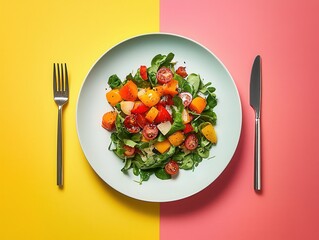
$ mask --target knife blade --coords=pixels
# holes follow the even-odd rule
[[[254,188],[257,192],[261,190],[261,156],[260,151],[261,153],[260,136],[260,116],[261,94],[261,58],[258,54],[254,61],[251,73],[250,84],[250,104],[253,109],[254,109],[255,113],[255,128],[254,151]]]

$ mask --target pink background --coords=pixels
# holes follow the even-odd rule
[[[160,0],[160,31],[180,34],[191,38],[203,44],[216,54],[229,70],[236,83],[241,97],[243,112],[243,120],[242,133],[238,148],[230,164],[221,176],[208,188],[192,197],[181,201],[161,204],[160,209],[160,239],[198,239],[202,240],[235,239],[273,239],[319,239],[319,183],[318,176],[319,164],[317,151],[318,147],[318,127],[319,119],[317,94],[319,87],[318,71],[319,65],[319,0],[300,1],[254,0],[233,1],[201,0],[194,1],[182,0]],[[257,54],[261,54],[263,71],[262,114],[262,171],[263,191],[259,195],[253,191],[253,155],[254,113],[249,104],[249,84],[252,62]]]

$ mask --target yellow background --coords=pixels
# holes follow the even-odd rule
[[[0,150],[0,239],[152,239],[159,239],[159,204],[143,202],[126,197],[107,186],[93,171],[84,156],[77,137],[76,126],[76,104],[79,91],[86,74],[98,58],[108,49],[122,40],[139,34],[159,31],[159,1],[135,0],[110,0],[72,1],[64,0],[46,1],[34,0],[28,1],[0,0],[0,109],[1,113],[0,124],[1,137]],[[52,78],[53,62],[67,62],[69,71],[70,99],[63,112],[65,185],[63,189],[59,189],[56,184],[56,151],[57,107],[53,101]]]

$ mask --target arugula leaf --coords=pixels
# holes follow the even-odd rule
[[[130,147],[134,147],[138,144],[137,143],[129,139],[123,139],[123,143],[128,146]]]
[[[144,161],[142,160],[141,156],[137,157],[135,157],[134,162],[139,169],[150,169],[159,167],[163,167],[169,160],[171,156],[175,153],[175,147],[173,146],[171,146],[169,150],[163,154],[157,154],[152,156],[148,158]]]
[[[108,84],[112,89],[117,88],[122,84],[122,83],[119,77],[115,74],[114,74],[110,76],[108,80]]]

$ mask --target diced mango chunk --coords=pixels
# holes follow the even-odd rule
[[[182,131],[178,131],[174,133],[168,137],[169,142],[174,146],[178,146],[182,144],[185,139],[185,136]]]
[[[207,139],[211,142],[215,144],[217,143],[217,137],[216,132],[213,125],[211,124],[209,124],[205,126],[201,131],[202,133],[206,138]]]
[[[153,122],[154,120],[157,116],[159,111],[154,107],[151,107],[151,108],[147,113],[145,117],[149,122]]]
[[[171,146],[170,142],[167,139],[161,142],[156,142],[154,145],[155,149],[161,153],[162,153],[162,154],[168,150]]]

